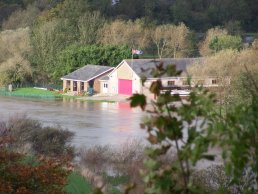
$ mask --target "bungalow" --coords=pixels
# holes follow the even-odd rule
[[[176,65],[176,69],[187,73],[186,70],[187,66],[191,65],[195,63],[201,63],[204,58],[165,58],[163,59],[128,59],[124,60],[110,73],[105,78],[101,80],[102,84],[106,84],[108,86],[106,94],[107,93],[111,94],[130,95],[133,93],[143,93],[147,95],[149,94],[149,88],[152,82],[157,79],[151,75],[151,69],[156,68],[154,67],[162,61],[164,66],[173,64]],[[187,77],[171,77],[164,75],[161,79],[162,83],[164,87],[173,88],[186,88],[188,85],[187,81]],[[217,86],[216,78],[208,77],[204,79],[200,79],[196,78],[192,80],[192,84],[200,84],[206,86]],[[142,75],[147,79],[144,86],[142,86],[141,81]]]
[[[97,65],[87,65],[69,74],[62,77],[61,80],[63,80],[63,91],[67,91],[72,93],[73,94],[79,94],[84,92],[88,92],[92,93],[94,92],[99,93],[103,93],[100,80],[108,74],[114,69],[113,67]]]

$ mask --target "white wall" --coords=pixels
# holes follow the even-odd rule
[[[118,83],[117,72],[116,70],[114,71],[109,75],[108,88],[108,93],[111,94],[118,94]]]

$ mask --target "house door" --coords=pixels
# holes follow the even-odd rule
[[[118,82],[118,94],[128,95],[132,95],[132,80],[119,79]]]
[[[108,83],[103,83],[103,88],[102,92],[104,93],[108,93]]]

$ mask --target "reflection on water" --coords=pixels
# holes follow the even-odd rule
[[[74,99],[52,100],[26,99],[20,98],[0,97],[0,119],[7,119],[11,116],[18,114],[26,114],[31,118],[39,120],[46,125],[59,125],[70,130],[75,132],[75,136],[73,143],[77,146],[88,146],[100,144],[110,144],[117,145],[123,143],[131,138],[144,139],[144,131],[140,129],[139,124],[143,115],[140,109],[131,109],[128,103],[123,102],[119,103],[95,102],[86,102]]]

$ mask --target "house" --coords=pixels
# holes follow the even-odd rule
[[[114,68],[113,67],[97,65],[87,65],[69,74],[62,77],[61,80],[63,80],[63,91],[68,91],[75,95],[78,94],[85,92],[96,93],[103,93],[101,79],[111,72]],[[107,85],[104,86],[108,87]]]
[[[163,66],[174,64],[176,67],[176,69],[186,73],[187,66],[191,65],[195,63],[201,63],[204,58],[165,58],[163,59],[128,59],[124,60],[110,73],[105,78],[101,80],[102,84],[106,84],[108,86],[106,93],[112,94],[127,95],[131,95],[134,93],[143,93],[146,95],[150,95],[149,90],[151,83],[158,79],[151,75],[151,69],[155,68],[158,63],[163,62]],[[181,89],[189,87],[186,76],[184,77],[179,76],[175,77],[164,75],[161,79],[163,86],[168,88]],[[217,86],[216,78],[208,77],[204,79],[202,78],[195,78],[192,80],[192,84],[199,84],[205,86]],[[146,79],[144,86],[143,87],[141,79],[143,75]]]

